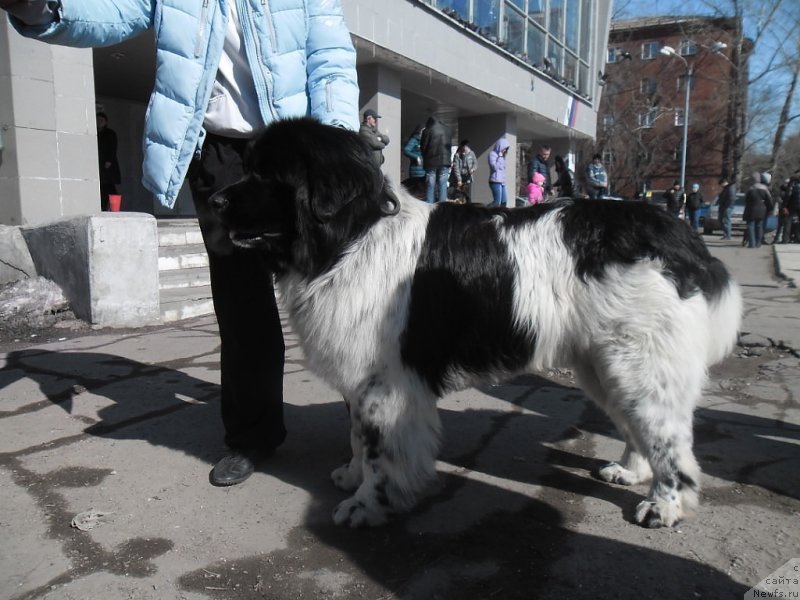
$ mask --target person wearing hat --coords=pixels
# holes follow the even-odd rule
[[[382,165],[384,161],[383,150],[389,143],[389,137],[379,131],[377,127],[377,119],[382,117],[373,109],[367,109],[363,114],[363,120],[360,127],[359,133],[362,138],[372,150],[372,154],[375,161],[378,166]]]
[[[736,187],[735,182],[730,182],[725,175],[718,181],[722,187],[718,200],[719,216],[723,232],[722,235],[722,240],[732,240],[732,211],[736,196]]]
[[[675,180],[671,189],[668,190],[663,194],[666,202],[666,210],[675,217],[679,217],[681,209],[683,205],[683,197],[684,195],[681,190],[680,182],[679,180]]]
[[[697,231],[699,227],[699,223],[700,209],[704,202],[699,183],[693,183],[691,187],[691,191],[686,198],[686,219],[693,231]]]

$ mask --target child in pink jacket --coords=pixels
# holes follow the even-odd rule
[[[545,179],[541,173],[535,172],[533,175],[531,183],[528,186],[528,201],[532,206],[543,201],[543,187]]]

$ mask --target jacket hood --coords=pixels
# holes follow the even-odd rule
[[[500,138],[495,144],[493,149],[496,153],[500,154],[504,150],[510,147],[510,145],[506,138]]]

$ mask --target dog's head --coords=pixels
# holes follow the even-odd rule
[[[356,132],[325,125],[309,117],[275,122],[254,139],[245,155],[245,175],[242,180],[221,190],[210,199],[211,206],[237,246],[264,250],[277,272],[293,267],[306,274],[316,274],[335,263],[344,248],[378,220],[399,211],[399,202],[387,185],[369,150]]]

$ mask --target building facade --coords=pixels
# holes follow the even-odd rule
[[[611,0],[343,0],[346,20],[356,46],[361,110],[372,108],[382,115],[379,125],[392,141],[385,151],[384,172],[397,182],[408,174],[401,147],[416,125],[434,114],[452,126],[454,143],[468,138],[480,161],[473,195],[480,201],[489,201],[487,154],[496,140],[504,135],[511,144],[510,163],[518,166],[511,180],[524,184],[527,147],[545,142],[574,165],[583,160],[579,148],[595,138],[600,91],[598,75],[605,61]],[[145,112],[154,77],[153,39],[145,35],[113,47],[88,50],[55,47],[27,40],[15,34],[4,13],[0,19],[0,129],[4,138],[0,164],[0,225],[30,225],[100,210],[94,111],[103,109],[118,137],[124,210],[164,216],[188,216],[194,211],[185,190],[172,210],[161,207],[141,185],[141,142]],[[516,195],[511,183],[508,195]]]
[[[683,17],[659,17],[612,21],[606,64],[600,78],[604,88],[600,110],[597,136],[615,193],[628,197],[651,190],[665,190],[680,180],[685,137],[685,188],[697,182],[708,202],[719,190],[718,180],[723,175],[737,179],[736,169],[742,155],[746,90],[746,57],[749,47],[742,48],[741,23],[731,18]]]

